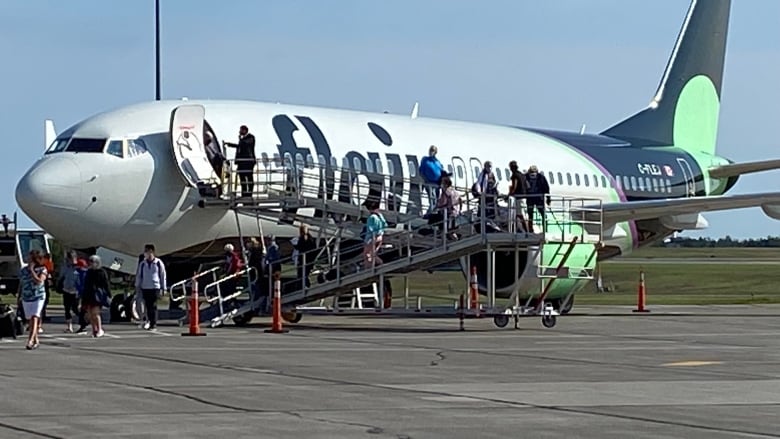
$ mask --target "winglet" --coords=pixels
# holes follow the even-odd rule
[[[416,119],[418,117],[419,109],[419,103],[417,102],[416,101],[412,110],[411,117],[412,119]]]
[[[48,149],[53,143],[57,136],[54,123],[51,119],[46,119],[44,125],[44,150]]]

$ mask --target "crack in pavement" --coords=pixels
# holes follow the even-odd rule
[[[440,351],[435,353],[436,357],[438,357],[438,359],[430,362],[430,366],[437,366],[443,361],[447,358],[444,354],[445,351]]]

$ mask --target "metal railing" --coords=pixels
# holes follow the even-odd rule
[[[198,273],[192,277],[184,279],[175,283],[169,288],[170,294],[170,300],[176,302],[183,300],[187,297],[187,288],[192,286],[192,281],[198,281],[205,276],[212,275],[212,281],[217,281],[217,272],[221,267],[214,267],[208,270]],[[176,296],[176,291],[180,288],[182,292],[181,296]]]

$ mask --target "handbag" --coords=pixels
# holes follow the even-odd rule
[[[104,307],[110,307],[110,299],[111,297],[107,290],[101,287],[96,289],[95,294],[95,298],[97,303]]]

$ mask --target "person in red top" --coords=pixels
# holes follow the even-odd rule
[[[225,254],[225,272],[227,276],[235,274],[241,271],[244,267],[243,260],[237,250],[235,250],[232,244],[229,243],[224,246]],[[223,298],[229,296],[235,293],[238,278],[236,277],[224,281],[220,288],[220,292]]]
[[[40,323],[39,328],[39,333],[43,333],[43,322],[47,322],[51,320],[47,316],[47,309],[50,299],[51,294],[50,293],[51,289],[54,270],[54,265],[52,260],[52,256],[49,252],[43,255],[43,260],[42,262],[47,271],[47,277],[44,283],[46,295]]]

